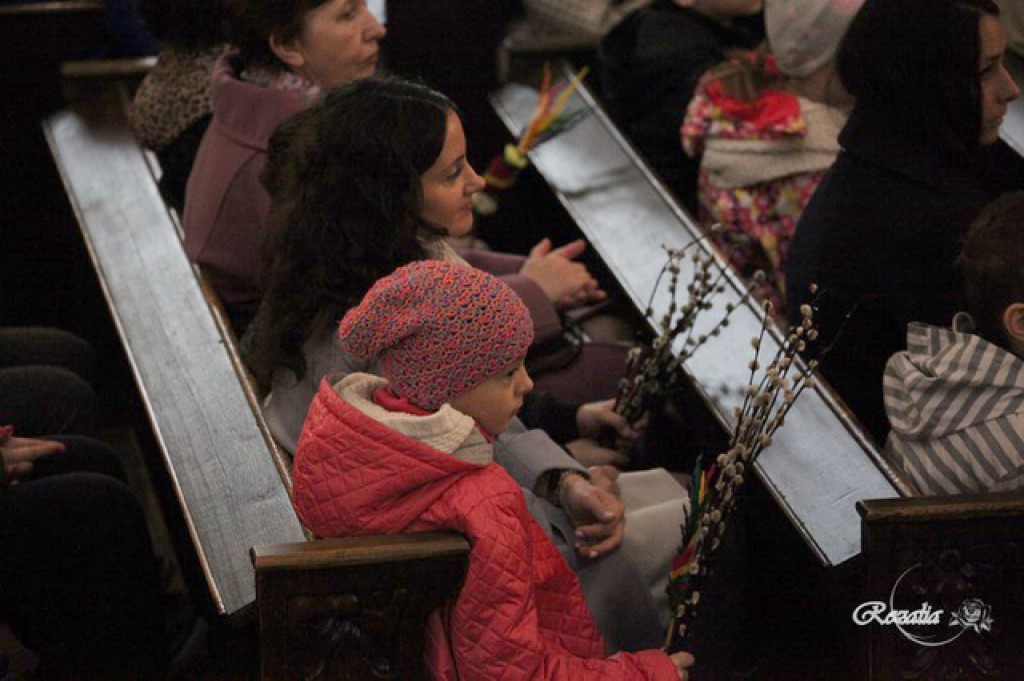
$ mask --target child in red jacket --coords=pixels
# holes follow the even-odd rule
[[[354,373],[335,383],[325,379],[311,407],[294,458],[294,505],[302,521],[320,536],[450,529],[464,533],[472,547],[466,581],[446,623],[435,613],[428,626],[427,667],[436,679],[685,679],[693,656],[650,650],[605,657],[603,642],[572,571],[530,514],[521,488],[493,460],[492,440],[509,425],[533,385],[522,363],[533,336],[527,308],[503,282],[484,272],[441,261],[417,261],[380,280],[342,322],[339,336],[344,350],[365,359],[377,358],[384,378]]]

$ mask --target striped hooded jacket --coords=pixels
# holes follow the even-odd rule
[[[893,427],[886,445],[886,454],[922,495],[942,495],[1011,490],[1024,487],[1024,360],[978,336],[963,331],[970,317],[958,314],[952,329],[914,322],[908,325],[907,350],[891,357],[885,371],[883,384],[886,411]]]

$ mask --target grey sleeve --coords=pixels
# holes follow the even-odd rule
[[[533,490],[537,480],[544,473],[555,470],[578,470],[584,476],[590,478],[586,469],[545,433],[539,430],[527,430],[519,419],[515,419],[507,431],[499,437],[495,443],[495,461],[505,469],[518,484],[528,490]]]

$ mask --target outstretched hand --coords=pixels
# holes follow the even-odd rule
[[[584,265],[573,260],[583,253],[587,245],[582,239],[571,242],[554,250],[550,239],[546,238],[532,248],[520,271],[521,274],[533,280],[541,289],[550,301],[559,306],[572,306],[602,300],[608,296],[599,286]]]
[[[7,426],[0,428],[0,458],[4,466],[4,477],[12,483],[31,475],[33,464],[37,459],[65,451],[65,447],[63,443],[32,438],[13,437],[13,428]]]
[[[559,499],[574,525],[576,539],[575,548],[580,554],[592,559],[611,552],[620,546],[623,538],[625,521],[624,507],[620,499],[605,489],[596,486],[580,475],[570,475],[565,478],[559,491]]]

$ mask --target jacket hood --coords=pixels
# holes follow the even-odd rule
[[[894,355],[887,364],[883,382],[886,408],[894,433],[909,440],[936,439],[966,430],[991,420],[1004,418],[1024,411],[1024,361],[1007,351],[975,335],[961,331],[914,322],[908,325],[907,350]]]
[[[346,376],[334,384],[335,391],[349,404],[383,425],[425,445],[468,462],[483,466],[493,461],[493,448],[481,432],[473,418],[457,410],[448,404],[444,404],[435,412],[423,415],[392,411],[377,403],[374,396],[376,391],[389,385],[387,379],[367,373],[354,373]]]
[[[294,506],[303,523],[320,536],[402,532],[427,512],[452,484],[464,476],[482,468],[414,440],[381,424],[344,400],[328,379],[324,379],[312,403],[296,450],[293,470]]]
[[[245,150],[266,152],[272,135],[285,120],[310,106],[300,91],[289,91],[260,86],[241,80],[236,64],[237,52],[228,51],[222,55],[213,66],[212,84],[213,124],[228,138]]]

